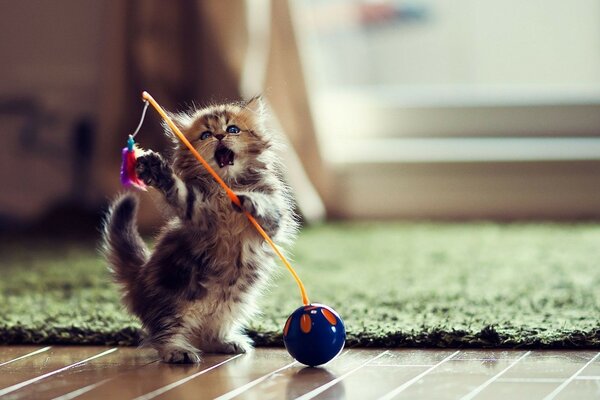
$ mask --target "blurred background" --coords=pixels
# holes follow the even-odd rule
[[[120,150],[140,119],[142,90],[148,90],[166,108],[173,111],[208,102],[234,100],[262,93],[270,105],[273,127],[282,133],[289,144],[284,157],[301,212],[307,221],[327,219],[554,220],[599,219],[600,207],[600,2],[593,0],[370,0],[275,0],[164,1],[30,0],[16,2],[0,0],[0,233],[11,235],[16,232],[97,236],[103,209],[119,189]],[[156,114],[150,111],[138,139],[143,147],[164,151],[168,146]],[[162,220],[159,212],[146,197],[140,218],[143,229],[152,230]]]

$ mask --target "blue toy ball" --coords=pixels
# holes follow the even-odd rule
[[[285,347],[292,357],[301,363],[310,366],[316,366],[327,363],[338,355],[344,347],[346,334],[344,324],[337,312],[330,307],[320,304],[312,304],[296,309],[285,323],[283,336]]]

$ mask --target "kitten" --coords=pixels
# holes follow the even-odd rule
[[[167,129],[175,144],[172,163],[151,150],[139,157],[136,166],[139,178],[163,195],[166,209],[173,215],[163,227],[152,252],[148,249],[138,233],[135,221],[138,199],[132,194],[125,194],[114,201],[107,216],[104,234],[104,249],[116,281],[122,286],[124,302],[129,310],[140,318],[148,335],[147,342],[158,351],[163,361],[177,363],[200,362],[200,352],[241,353],[251,350],[251,341],[241,332],[245,325],[256,313],[256,300],[275,266],[274,254],[237,206],[233,205],[222,189],[195,158]],[[264,105],[259,97],[246,102],[219,105],[170,116],[197,150],[239,197],[243,208],[254,216],[275,242],[289,245],[298,227],[289,190],[282,177],[282,166],[275,152],[274,140],[264,126]]]

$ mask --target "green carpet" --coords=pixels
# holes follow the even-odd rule
[[[546,347],[565,348],[600,347],[600,267],[600,224],[456,224],[399,223],[395,224],[334,224],[304,229],[293,251],[298,271],[304,279],[312,301],[326,303],[337,309],[345,320],[348,332],[348,344],[352,346],[385,346]],[[116,287],[111,283],[102,260],[92,246],[69,244],[64,245],[14,242],[0,246],[0,343],[137,344],[140,338],[139,323],[122,311]],[[264,315],[251,326],[249,332],[258,345],[282,345],[281,328],[286,318],[301,302],[294,282],[283,268],[272,289],[260,302]]]

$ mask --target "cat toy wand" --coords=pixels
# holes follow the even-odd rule
[[[324,364],[336,357],[343,349],[346,337],[344,324],[338,313],[331,307],[321,304],[311,304],[302,281],[290,263],[254,217],[248,212],[242,209],[244,215],[274,251],[291,274],[299,287],[302,299],[303,305],[294,311],[287,319],[283,331],[283,338],[286,349],[294,359],[308,366],[316,366]],[[182,133],[163,109],[148,92],[144,91],[141,95],[145,105],[141,120],[134,134],[129,136],[126,148],[123,149],[123,165],[121,169],[121,180],[125,186],[133,186],[145,190],[145,186],[135,174],[135,145],[134,138],[142,124],[148,104],[152,105],[173,132],[223,189],[233,204],[241,208],[241,203],[238,197],[198,152]]]

